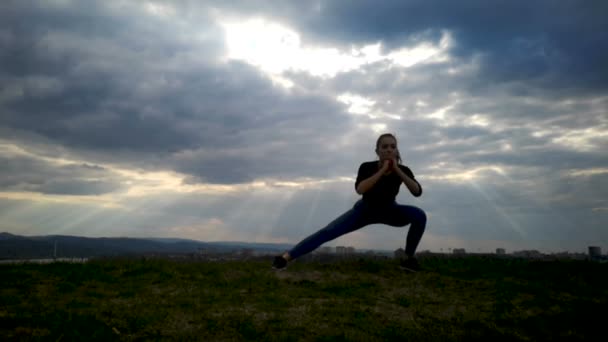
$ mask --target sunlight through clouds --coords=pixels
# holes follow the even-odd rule
[[[372,107],[377,102],[370,99],[357,95],[348,93],[344,93],[337,97],[338,101],[349,105],[348,112],[354,114],[366,114],[370,112]]]
[[[479,114],[474,114],[472,115],[471,116],[469,122],[473,125],[484,127],[486,127],[490,125],[490,121],[489,120],[486,116]]]
[[[599,150],[603,146],[608,146],[608,129],[604,127],[590,127],[590,128],[571,130],[567,132],[563,132],[559,137],[552,139],[553,142],[562,146],[568,148],[583,152],[588,151]]]
[[[519,235],[522,239],[526,239],[528,234],[522,226],[520,222],[512,215],[501,205],[496,203],[495,199],[489,195],[487,190],[479,182],[469,181],[469,185],[479,193],[485,199],[485,203],[491,206],[495,211],[508,225],[511,229]]]
[[[504,239],[497,247],[583,248],[587,242],[606,245],[607,195],[608,105],[605,49],[599,42],[607,24],[598,5],[581,5],[576,2],[532,2],[525,10],[509,1],[494,5],[501,15],[490,18],[495,29],[488,29],[487,5],[483,1],[442,3],[440,11],[432,2],[317,1],[205,1],[119,0],[97,1],[52,0],[44,1],[3,1],[0,12],[0,212],[0,230],[18,234],[45,233],[182,237],[205,240],[278,241],[295,243],[329,222],[362,197],[353,189],[359,163],[378,159],[375,149],[379,133],[395,133],[403,158],[425,190],[418,199],[401,184],[397,199],[404,204],[419,205],[430,217],[422,246],[437,248],[479,246],[475,239]],[[353,233],[339,241],[360,246],[396,248],[405,240],[405,229],[376,228]]]
[[[440,125],[444,126],[445,125],[449,125],[450,123],[447,117],[446,118],[446,113],[454,107],[454,105],[450,105],[441,108],[425,116],[430,119],[434,119],[439,121]]]
[[[454,45],[454,42],[452,36],[449,32],[444,30],[442,33],[442,37],[438,46],[432,44],[428,42],[424,42],[416,46],[410,48],[408,47],[393,52],[386,56],[386,58],[403,67],[410,67],[422,62],[427,62],[438,63],[449,62],[450,59],[446,52],[449,49]]]
[[[295,194],[297,190],[292,188],[268,187],[255,189],[251,192],[245,192],[240,196],[232,201],[229,213],[224,220],[225,224],[237,228],[232,230],[232,234],[238,231],[240,241],[254,241],[259,242],[268,241],[272,233],[275,229],[279,218]],[[211,233],[213,238],[217,238],[216,233]]]
[[[63,195],[44,194],[37,192],[27,192],[19,191],[21,192],[0,191],[0,198],[12,200],[26,200],[35,203],[45,203],[68,204],[88,203],[107,208],[124,208],[113,196],[107,194],[95,196]]]
[[[260,225],[249,227],[252,232],[255,232],[253,236],[255,241],[263,241],[266,237],[270,236],[275,229],[279,218],[291,201],[295,194],[295,190],[286,191],[280,191],[274,194],[273,198],[271,198],[269,203],[264,208],[264,210],[260,210],[265,216]]]
[[[194,224],[190,224],[176,225],[166,228],[167,237],[179,236],[185,238],[206,241],[227,241],[231,240],[231,232],[233,228],[228,225],[220,218],[213,217],[208,219],[200,221]]]
[[[495,165],[482,166],[471,169],[470,167],[464,171],[454,167],[450,167],[445,163],[440,163],[429,166],[429,170],[436,170],[439,172],[425,175],[424,179],[460,183],[466,183],[486,176],[488,172],[504,176],[507,174],[503,167]]]
[[[551,142],[564,148],[580,152],[589,152],[602,150],[604,146],[608,145],[608,123],[604,123],[598,126],[579,129],[567,129],[559,126],[539,127],[534,127],[530,135],[536,138],[544,138]]]
[[[344,93],[336,97],[338,102],[348,105],[347,112],[356,115],[365,115],[371,119],[378,119],[401,120],[401,115],[399,115],[388,113],[379,109],[373,108],[377,101],[356,94],[348,93]],[[375,123],[373,130],[378,132],[378,129],[384,129],[387,125],[384,123]]]
[[[375,123],[370,125],[371,129],[377,134],[380,134],[386,131],[387,129],[387,125],[383,123]]]
[[[405,47],[385,55],[381,54],[381,45],[377,43],[353,48],[349,51],[343,51],[333,48],[322,48],[310,46],[303,46],[299,34],[288,27],[260,18],[241,20],[229,20],[221,17],[218,20],[225,31],[228,50],[227,59],[243,60],[258,67],[273,76],[277,82],[287,87],[291,87],[294,83],[278,75],[288,70],[305,71],[315,76],[324,77],[333,77],[338,73],[357,69],[366,64],[382,61],[387,61],[397,66],[408,68],[422,62],[448,62],[449,58],[446,53],[452,43],[451,35],[447,32],[443,32],[442,37],[438,45],[434,45],[429,42],[424,42],[412,47]]]
[[[145,10],[152,14],[157,16],[164,17],[174,16],[176,13],[175,9],[168,4],[164,4],[159,2],[146,2],[144,6]]]
[[[591,168],[587,169],[575,169],[568,172],[568,175],[573,177],[586,176],[600,175],[604,174],[608,174],[608,168]]]

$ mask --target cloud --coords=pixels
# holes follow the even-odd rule
[[[608,10],[604,2],[594,1],[584,3],[543,1],[531,3],[507,2],[491,5],[491,11],[485,1],[470,1],[465,4],[434,1],[385,1],[381,3],[366,1],[333,1],[312,3],[306,8],[298,7],[299,15],[288,16],[290,24],[303,34],[304,40],[319,42],[325,45],[343,46],[381,42],[386,50],[393,50],[413,42],[440,40],[442,30],[452,34],[456,43],[449,52],[451,56],[461,61],[477,60],[479,64],[479,79],[475,86],[478,90],[494,83],[519,82],[549,89],[561,95],[581,92],[597,94],[606,90],[605,62],[608,50],[601,42],[605,40],[607,29],[603,14]]]
[[[88,195],[98,195],[112,192],[122,187],[121,179],[104,168],[96,165],[66,163],[58,164],[31,156],[20,154],[11,155],[6,146],[0,158],[0,188],[4,191],[14,191],[37,192],[45,194]]]
[[[0,104],[5,114],[2,120],[3,129],[14,135],[33,134],[70,149],[70,153],[85,158],[123,159],[126,163],[149,169],[164,168],[182,172],[202,181],[220,183],[240,183],[266,177],[299,177],[304,166],[307,152],[316,151],[321,163],[326,163],[331,157],[323,154],[323,145],[327,143],[327,137],[351,129],[352,121],[335,101],[322,95],[296,91],[287,94],[254,68],[239,62],[217,62],[222,50],[222,34],[210,35],[218,28],[212,24],[197,27],[207,39],[200,40],[195,32],[188,35],[163,22],[160,28],[153,28],[156,18],[142,20],[131,6],[124,15],[116,15],[111,8],[100,8],[100,14],[88,18],[99,27],[113,26],[107,30],[80,29],[81,21],[68,21],[50,30],[42,31],[50,19],[42,15],[51,8],[32,8],[24,6],[18,9],[28,15],[44,17],[36,24],[41,30],[26,31],[23,40],[28,41],[29,49],[23,49],[23,43],[8,44],[5,62],[11,72],[2,76],[9,86]],[[60,16],[81,14],[86,9],[75,6],[60,11]],[[318,167],[312,176],[328,175]],[[145,38],[151,34],[155,36],[155,41]],[[321,120],[330,124],[318,126]]]
[[[506,246],[577,246],[595,240],[608,241],[605,234],[606,180],[608,134],[606,82],[604,2],[547,2],[494,4],[490,12],[485,2],[441,3],[430,1],[269,2],[259,1],[90,2],[54,1],[44,3],[27,1],[0,5],[0,114],[0,184],[6,225],[29,231],[54,231],[163,236],[177,233],[188,237],[287,241],[295,242],[327,224],[358,200],[353,185],[360,162],[375,159],[374,144],[379,133],[395,132],[405,164],[411,168],[425,190],[423,197],[413,199],[403,187],[397,199],[423,208],[429,213],[429,246],[450,241],[503,241]],[[390,246],[404,234],[372,228],[335,242]],[[571,235],[581,237],[575,242],[567,242]]]

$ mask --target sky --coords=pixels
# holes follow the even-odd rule
[[[172,237],[211,241],[269,242],[295,244],[351,208],[359,198],[353,187],[360,163],[378,159],[373,149],[380,133],[394,133],[403,159],[424,189],[421,197],[413,197],[403,184],[396,201],[424,209],[429,220],[418,250],[445,251],[456,248],[485,252],[525,250],[585,252],[592,244],[608,251],[608,13],[608,2],[598,1],[321,1],[122,1],[23,0],[0,3],[0,231],[23,235],[63,234],[96,237]],[[358,249],[393,250],[404,246],[407,228],[377,224],[366,227],[329,242],[324,246],[353,246]]]

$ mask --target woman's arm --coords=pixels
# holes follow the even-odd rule
[[[417,197],[421,196],[422,192],[421,186],[420,186],[418,182],[409,177],[406,173],[403,172],[399,166],[395,167],[395,171],[399,176],[402,180],[413,196]]]
[[[389,167],[387,162],[384,163],[384,164],[375,174],[364,180],[359,183],[356,189],[356,192],[360,195],[364,194],[366,192],[374,186],[383,175]]]

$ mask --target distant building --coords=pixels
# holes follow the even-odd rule
[[[582,253],[572,253],[566,251],[562,252],[552,253],[550,256],[554,258],[561,259],[566,259],[583,260],[589,257],[587,256],[589,255]]]
[[[517,257],[532,258],[542,258],[544,255],[540,252],[537,250],[524,250],[520,251],[517,251],[513,252],[513,255]]]
[[[588,249],[588,251],[590,259],[594,260],[598,260],[601,259],[602,255],[601,254],[601,247],[595,246],[589,246]]]
[[[355,253],[355,248],[351,246],[347,247],[346,248],[346,254],[351,255]]]
[[[336,254],[341,256],[346,254],[346,247],[344,246],[337,246],[336,249]]]
[[[324,254],[329,254],[333,253],[333,248],[325,246],[324,247],[320,247],[315,250],[314,250],[313,254],[321,254],[326,255]]]
[[[249,248],[242,248],[240,251],[240,255],[243,257],[249,257],[253,256],[254,252],[253,249]]]
[[[333,251],[332,247],[324,246],[319,248],[318,251],[321,254],[331,254]]]
[[[452,252],[457,255],[462,255],[466,254],[466,250],[463,248],[454,248]]]
[[[398,249],[394,251],[394,255],[395,259],[405,258],[405,252],[403,248],[398,248]]]
[[[496,254],[499,255],[505,255],[506,253],[505,249],[503,248],[497,248],[496,250]]]

